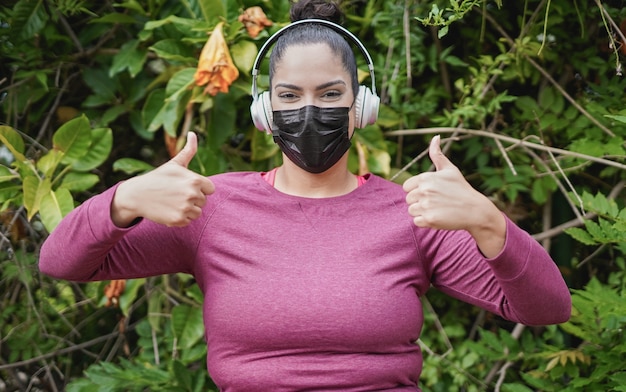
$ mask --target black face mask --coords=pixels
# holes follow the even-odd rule
[[[289,159],[305,171],[312,173],[320,173],[327,170],[339,161],[339,160],[352,145],[348,134],[349,118],[349,107],[330,108],[322,108],[314,106],[305,106],[299,109],[278,111],[273,111],[273,120],[276,127],[272,131],[274,140]]]

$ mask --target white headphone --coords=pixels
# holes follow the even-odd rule
[[[366,59],[371,79],[371,88],[361,85],[358,92],[355,102],[356,119],[355,127],[362,128],[377,121],[380,99],[376,94],[374,68],[372,60],[369,54],[364,46],[351,32],[339,25],[329,21],[320,19],[304,19],[292,23],[282,28],[272,35],[262,46],[255,60],[252,71],[252,93],[253,101],[250,108],[252,118],[254,125],[260,130],[271,134],[271,126],[273,123],[273,113],[270,98],[270,93],[266,91],[259,95],[257,88],[257,80],[260,63],[271,45],[287,30],[304,23],[313,23],[325,25],[340,33],[353,42],[360,50]]]

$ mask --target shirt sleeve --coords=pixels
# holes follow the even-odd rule
[[[461,300],[478,306],[512,321],[530,325],[544,325],[560,323],[568,320],[571,313],[571,294],[557,266],[543,247],[526,232],[514,224],[510,219],[506,218],[507,223],[505,244],[501,252],[495,258],[487,259],[481,254],[473,238],[466,231],[436,231],[427,236],[423,249],[426,265],[433,286],[449,295]]]
[[[193,229],[199,223],[183,228],[170,228],[144,219],[129,228],[118,228],[112,221],[110,215],[111,204],[117,185],[102,193],[92,197],[67,215],[46,239],[40,251],[39,268],[42,273],[56,278],[77,281],[90,281],[114,279],[127,279],[152,276],[171,273],[191,273],[197,238]]]

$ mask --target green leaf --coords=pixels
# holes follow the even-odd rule
[[[136,300],[139,289],[143,287],[145,283],[146,279],[142,278],[140,279],[131,279],[127,280],[125,289],[119,299],[119,305],[120,309],[124,315],[128,315],[128,312],[131,306],[134,302]]]
[[[230,94],[218,94],[215,98],[215,105],[212,110],[213,114],[210,119],[210,133],[207,137],[207,145],[211,147],[211,149],[216,150],[220,149],[221,146],[235,130],[235,122],[238,115],[234,97]]]
[[[126,174],[130,175],[147,172],[154,169],[153,166],[145,162],[136,159],[130,158],[122,158],[114,162],[113,167],[113,171],[120,171]]]
[[[591,220],[585,220],[585,227],[587,231],[596,242],[601,242],[605,239],[605,235],[600,226],[600,225],[595,222]]]
[[[89,107],[95,107],[103,105],[107,105],[115,103],[117,100],[116,96],[117,82],[112,80],[107,71],[103,69],[87,67],[83,72],[83,78],[86,84],[90,87],[93,92],[93,94],[87,98],[86,102],[84,102],[84,106]]]
[[[68,189],[61,188],[56,191],[51,190],[41,197],[40,212],[41,220],[45,228],[51,233],[65,215],[73,210],[74,206],[73,198]]]
[[[71,172],[64,176],[63,180],[59,188],[64,188],[71,191],[78,192],[85,191],[91,188],[98,183],[100,179],[97,174],[89,173]]]
[[[625,123],[626,125],[626,116],[622,115],[605,115],[605,117],[610,118],[619,122]]]
[[[127,1],[123,1],[120,3],[116,3],[115,6],[117,7],[124,8],[138,12],[139,14],[147,16],[149,14],[137,0],[125,0]]]
[[[202,316],[202,310],[198,307],[193,307],[186,305],[177,305],[172,311],[172,329],[176,338],[178,339],[178,346],[182,349],[189,349],[199,341],[204,336],[204,326]]]
[[[171,101],[175,101],[179,100],[184,93],[188,92],[189,88],[194,82],[194,76],[196,69],[194,68],[185,68],[175,73],[167,83],[166,90],[167,100]]]
[[[0,165],[0,183],[10,181],[16,178],[17,178],[21,177],[16,173],[15,173],[9,168],[3,165]]]
[[[617,216],[618,212],[618,208],[616,203],[614,200],[610,200],[604,195],[598,192],[594,197],[590,199],[590,207],[596,211],[601,214],[607,214],[611,216]]]
[[[89,23],[96,23],[117,24],[136,24],[137,20],[131,16],[121,13],[109,13],[99,18],[92,19]]]
[[[163,19],[151,21],[149,21],[145,24],[144,29],[146,31],[154,30],[161,27],[166,25],[173,24],[180,30],[184,32],[190,31],[197,28],[202,22],[195,19],[189,18],[183,18],[175,15],[171,15]]]
[[[222,18],[226,16],[226,14],[222,0],[199,0],[199,4],[203,14],[205,21],[210,21],[216,19]]]
[[[273,156],[278,153],[279,149],[278,145],[274,142],[272,136],[265,133],[254,130],[252,134],[251,147],[251,159],[254,161],[264,160],[269,158]]]
[[[579,242],[586,245],[595,245],[596,243],[589,233],[579,228],[569,228],[564,230],[564,232]]]
[[[163,317],[162,313],[163,305],[165,302],[165,295],[160,291],[158,291],[148,296],[148,312],[147,319],[151,327],[154,331],[161,332],[161,321]]]
[[[111,128],[98,128],[90,131],[91,135],[90,140],[90,146],[80,158],[80,159],[72,163],[72,168],[78,171],[88,171],[96,168],[106,161],[112,149],[113,143],[113,136]]]
[[[613,389],[613,390],[618,391],[626,391],[626,371],[622,370],[610,376],[611,381],[615,383],[615,385],[619,387]]]
[[[148,127],[148,131],[155,132],[163,127],[170,136],[176,136],[176,125],[180,120],[179,112],[180,113],[178,102],[166,100],[164,104],[159,111]]]
[[[438,30],[437,34],[440,39],[447,35],[449,28],[449,26],[443,26]]]
[[[162,107],[166,97],[165,89],[156,89],[151,91],[147,97],[144,105],[141,112],[141,118],[143,126],[147,129],[152,123],[159,113]]]
[[[502,391],[505,392],[533,392],[533,390],[521,384],[512,384],[508,383],[502,385]]]
[[[180,89],[180,91],[175,89],[185,82],[185,71],[172,84],[168,91],[173,93],[179,91],[182,96],[175,95],[179,98],[176,100],[164,97],[166,93],[160,90],[155,92],[149,96],[143,110],[144,121],[150,120],[147,130],[150,132],[155,132],[163,127],[168,134],[175,137],[177,129],[191,95],[191,90]],[[154,114],[151,120],[148,117]]]
[[[166,39],[157,42],[148,48],[156,53],[160,57],[166,60],[174,62],[179,62],[185,64],[195,64],[197,60],[189,48],[182,44],[181,40],[175,39]]]
[[[482,340],[489,346],[494,350],[497,352],[502,352],[503,348],[501,343],[493,332],[485,330],[480,330],[481,340]]]
[[[385,176],[389,176],[391,165],[391,158],[388,152],[381,150],[377,149],[369,150],[369,155],[367,159],[367,163],[369,168],[372,173],[374,173]]]
[[[4,125],[0,125],[0,140],[9,150],[13,154],[14,158],[20,161],[25,161],[26,159],[23,154],[25,149],[24,142],[22,138],[16,130],[11,127]]]
[[[19,0],[13,7],[13,17],[12,26],[15,30],[20,32],[20,37],[26,39],[32,38],[42,30],[48,19],[48,14],[47,14],[42,0],[33,1],[31,0]]]
[[[22,184],[12,185],[8,183],[0,183],[0,211],[3,211],[9,208],[9,206],[14,205],[23,206],[23,189]]]
[[[557,187],[557,184],[554,179],[548,176],[544,176],[546,177],[541,177],[533,181],[532,185],[531,196],[536,203],[540,204],[544,204],[552,193]]]
[[[254,61],[258,52],[257,46],[253,42],[245,40],[242,40],[233,45],[229,47],[233,61],[239,70],[246,74],[250,73],[252,68],[254,64]]]
[[[67,122],[58,129],[53,136],[53,144],[55,149],[62,151],[65,155],[63,161],[67,163],[72,163],[80,159],[86,154],[91,142],[91,129],[87,117],[83,115]]]
[[[53,177],[55,171],[64,156],[63,152],[56,150],[50,150],[37,161],[36,166],[39,171],[41,171],[44,177]]]
[[[131,40],[122,45],[118,53],[114,56],[112,65],[109,70],[109,76],[113,76],[127,69],[132,77],[134,77],[142,70],[147,58],[147,50],[139,47],[139,40]]]
[[[192,375],[185,365],[178,360],[175,360],[173,364],[173,370],[174,376],[178,383],[183,387],[185,391],[191,391],[193,382]]]
[[[100,123],[102,126],[106,126],[118,118],[122,115],[128,113],[128,107],[125,105],[114,105],[106,109],[102,115],[100,119]]]
[[[34,176],[28,176],[23,179],[23,198],[24,206],[27,211],[27,219],[31,220],[34,215],[39,211],[42,198],[51,191],[51,183],[49,178],[41,180]]]

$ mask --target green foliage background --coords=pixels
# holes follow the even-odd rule
[[[281,162],[272,139],[254,129],[249,114],[252,63],[263,41],[288,21],[288,0],[133,0],[96,2],[88,0],[0,0],[0,207],[2,222],[0,258],[0,391],[204,391],[216,388],[206,373],[199,291],[190,277],[176,275],[129,281],[118,307],[106,307],[103,289],[107,282],[82,284],[51,280],[37,272],[37,257],[42,241],[64,215],[90,196],[128,177],[148,170],[168,160],[164,137],[180,142],[189,129],[201,135],[200,149],[190,168],[205,175],[234,170],[268,170]],[[626,391],[625,295],[626,211],[623,192],[626,179],[626,80],[622,66],[626,55],[626,1],[485,1],[356,0],[344,3],[347,17],[344,25],[360,38],[373,57],[382,105],[378,123],[356,132],[355,141],[371,171],[398,182],[431,166],[424,153],[432,134],[442,134],[444,149],[476,188],[480,189],[551,252],[572,290],[574,306],[570,322],[538,329],[515,325],[431,291],[425,299],[426,323],[420,343],[426,358],[421,383],[424,391]],[[198,55],[214,25],[225,21],[225,36],[240,76],[227,93],[210,97],[192,83]],[[237,18],[244,8],[259,5],[275,24],[253,40]],[[349,165],[357,171],[359,158],[354,147]],[[363,84],[371,84],[362,58]],[[259,82],[267,86],[266,61]]]

